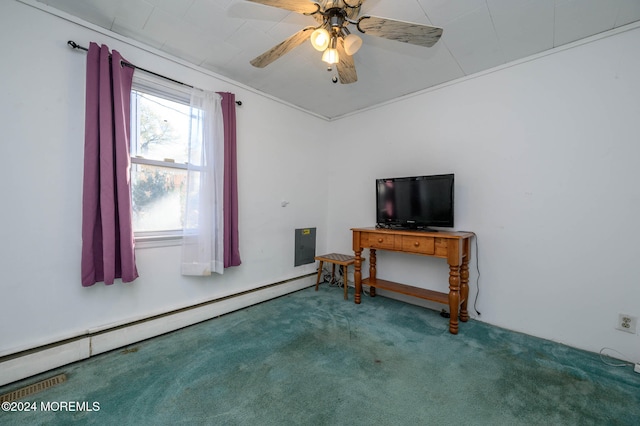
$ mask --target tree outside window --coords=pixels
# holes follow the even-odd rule
[[[138,233],[181,231],[184,221],[184,200],[186,188],[186,165],[188,149],[188,131],[190,112],[186,100],[182,103],[137,89],[133,87],[132,94],[131,171],[133,218],[134,231]]]

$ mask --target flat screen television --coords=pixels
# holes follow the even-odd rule
[[[454,227],[454,174],[435,175],[380,179],[376,179],[376,194],[377,210],[376,219],[377,227],[407,229],[427,229],[432,226],[441,227]]]

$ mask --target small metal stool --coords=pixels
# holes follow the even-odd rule
[[[348,283],[347,276],[348,266],[355,264],[355,257],[353,256],[335,253],[329,254],[317,256],[316,255],[314,259],[320,262],[318,270],[317,280],[315,288],[316,292],[318,290],[324,262],[332,263],[332,281],[335,276],[335,268],[336,264],[341,266],[343,268],[344,288],[344,299],[347,300],[348,298]]]

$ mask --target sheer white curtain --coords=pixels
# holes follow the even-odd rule
[[[181,271],[183,275],[205,276],[214,273],[222,274],[224,269],[223,246],[223,189],[224,167],[224,134],[221,101],[222,97],[216,93],[193,89],[191,97],[190,149],[188,167],[184,224]]]

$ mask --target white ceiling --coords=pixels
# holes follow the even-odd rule
[[[364,45],[354,56],[358,79],[353,85],[334,84],[319,53],[307,42],[263,69],[254,68],[249,61],[304,27],[315,24],[314,18],[242,0],[37,0],[42,3],[129,38],[135,40],[326,118],[333,118],[532,55],[640,20],[640,0],[366,0],[360,13],[442,27],[445,33],[431,49],[364,35]],[[86,47],[92,40],[73,40]]]

